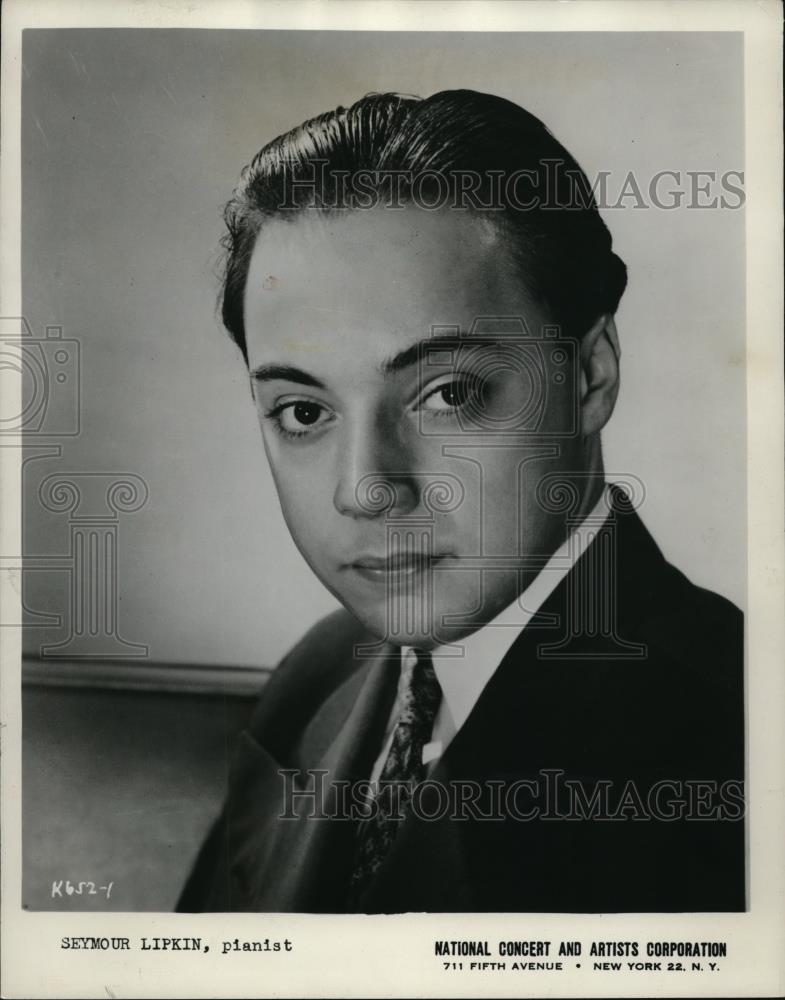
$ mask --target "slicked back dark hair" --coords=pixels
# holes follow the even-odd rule
[[[612,250],[612,237],[601,219],[588,180],[577,163],[540,120],[509,100],[469,90],[442,91],[426,99],[389,93],[367,95],[346,109],[342,107],[308,120],[264,146],[245,169],[224,213],[225,221],[222,317],[225,326],[247,359],[244,319],[244,296],[251,256],[260,231],[270,218],[296,218],[301,211],[341,212],[367,206],[368,183],[380,190],[397,174],[397,194],[405,201],[415,201],[411,178],[418,178],[420,197],[437,187],[434,176],[444,177],[455,202],[457,178],[473,173],[480,179],[472,202],[461,196],[459,205],[487,213],[504,232],[529,293],[546,305],[567,336],[581,337],[601,314],[615,312],[626,284],[626,266]],[[505,193],[505,180],[515,175],[526,182],[525,200],[507,197],[494,207],[492,189]],[[364,174],[366,200],[347,189],[346,177]]]

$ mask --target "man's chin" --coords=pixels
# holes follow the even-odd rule
[[[410,646],[427,650],[451,642],[473,631],[475,627],[469,624],[447,626],[443,622],[455,619],[456,605],[452,604],[447,607],[424,607],[415,599],[400,606],[392,605],[383,600],[374,603],[352,600],[341,597],[342,603],[377,641],[390,643],[397,646]]]

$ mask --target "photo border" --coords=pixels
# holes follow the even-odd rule
[[[739,0],[712,0],[556,3],[453,2],[435,4],[391,2],[238,2],[169,0],[165,3],[34,0],[7,0],[2,9],[2,316],[21,316],[20,231],[21,31],[26,27],[103,27],[363,30],[384,31],[740,31],[744,33],[746,111],[748,562],[747,673],[748,912],[715,914],[412,914],[388,916],[280,914],[30,913],[21,910],[21,629],[0,629],[2,728],[2,994],[7,997],[456,996],[521,996],[540,992],[561,996],[778,996],[785,990],[785,797],[785,675],[783,516],[783,309],[782,284],[781,7],[770,0],[754,4]],[[728,956],[718,973],[668,979],[668,974],[565,972],[499,976],[445,975],[433,953],[434,938],[587,940],[600,935],[605,940],[727,940]],[[298,938],[297,956],[220,955],[217,945],[209,954],[61,951],[61,935],[152,936],[194,935],[216,943],[229,938]],[[20,552],[20,446],[0,448],[3,512],[0,527],[0,552]],[[6,615],[20,614],[21,575],[2,573],[0,599]]]

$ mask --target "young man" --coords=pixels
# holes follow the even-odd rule
[[[600,434],[613,411],[619,381],[619,346],[614,316],[627,277],[578,165],[537,119],[504,99],[456,90],[424,99],[378,94],[305,123],[260,150],[228,205],[223,319],[248,363],[263,439],[288,527],[305,560],[345,608],[314,627],[276,669],[239,744],[225,804],[183,892],[178,909],[345,912],[738,910],[744,908],[742,615],[724,599],[694,586],[664,559],[635,512],[643,486],[631,476],[632,491],[605,483]]]

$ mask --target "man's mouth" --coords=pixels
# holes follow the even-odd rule
[[[363,555],[346,564],[344,567],[354,571],[364,578],[373,582],[396,581],[414,577],[433,567],[445,557],[441,555],[430,555],[420,552],[403,552],[385,556]]]

